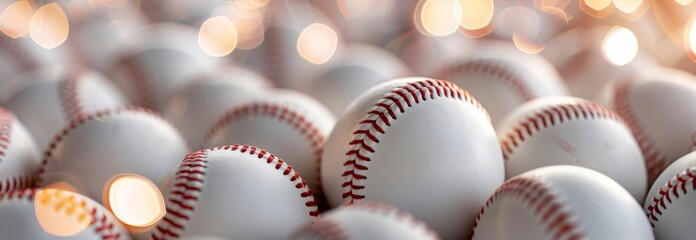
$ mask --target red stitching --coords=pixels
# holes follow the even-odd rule
[[[36,60],[29,57],[29,53],[21,44],[21,43],[16,40],[6,36],[0,36],[0,47],[7,55],[11,56],[11,60],[19,62],[21,70],[20,72],[25,72],[35,68],[39,66],[39,64]]]
[[[79,115],[83,114],[83,109],[81,101],[78,94],[79,83],[83,81],[83,69],[72,69],[68,74],[67,78],[60,82],[60,97],[64,115],[68,121]]]
[[[606,107],[590,101],[579,100],[578,102],[551,106],[537,110],[522,120],[513,128],[503,134],[500,140],[504,159],[509,160],[510,155],[512,155],[517,147],[526,140],[530,138],[543,129],[549,128],[562,123],[580,119],[590,120],[593,119],[608,119],[616,121],[622,124],[625,124],[622,118],[616,113]]]
[[[260,160],[264,160],[268,164],[276,169],[285,176],[290,176],[289,180],[293,183],[295,187],[301,191],[300,196],[306,200],[305,205],[309,210],[309,216],[314,217],[319,215],[316,202],[309,189],[298,173],[294,171],[290,165],[288,165],[281,159],[263,149],[247,145],[239,145],[237,144],[199,150],[188,154],[178,169],[174,181],[174,185],[168,199],[167,213],[163,219],[152,232],[151,237],[154,239],[167,239],[168,237],[179,238],[185,228],[185,224],[189,219],[195,208],[195,204],[201,194],[207,166],[207,153],[210,151],[234,151],[255,156]]]
[[[11,143],[12,131],[13,125],[15,120],[15,116],[10,112],[0,107],[0,163],[5,160],[4,158],[6,154]],[[34,180],[34,176],[24,176],[20,175],[18,176],[11,176],[3,178],[0,182],[0,193],[12,191],[26,188],[31,186]]]
[[[93,205],[85,200],[87,197],[78,194],[60,190],[55,190],[55,193],[50,193],[62,195],[66,193],[68,198],[71,198],[79,202],[78,204],[88,212],[89,212],[90,220],[89,226],[93,227],[95,233],[103,240],[114,239],[121,239],[121,234],[116,226],[117,225],[111,217],[106,214],[106,211],[97,207],[99,205]],[[0,194],[0,201],[25,200],[33,202],[37,192],[42,189],[36,188],[29,188],[27,189],[17,190]]]
[[[35,183],[34,181],[35,186],[40,186],[43,179],[43,175],[47,164],[49,163],[49,159],[53,157],[53,152],[58,145],[72,130],[85,123],[91,121],[97,121],[104,117],[122,114],[125,113],[138,113],[147,115],[159,119],[162,123],[167,125],[172,129],[177,130],[170,123],[165,120],[157,113],[149,109],[135,106],[126,106],[112,109],[103,110],[88,114],[79,115],[70,121],[62,130],[57,133],[49,144],[47,149],[44,153],[44,157],[40,164],[40,165],[36,174]],[[179,132],[176,133],[181,136]]]
[[[148,107],[152,108],[155,107],[155,98],[154,92],[151,81],[149,80],[149,76],[142,67],[142,65],[138,60],[139,54],[134,54],[121,57],[117,65],[118,68],[126,71],[127,75],[127,80],[132,85],[135,96],[133,96],[136,103],[142,106]]]
[[[667,158],[667,154],[662,151],[661,149],[657,148],[642,129],[639,122],[631,108],[629,96],[631,95],[632,87],[635,82],[633,78],[626,78],[619,81],[615,88],[613,104],[618,113],[626,122],[638,143],[645,158],[646,166],[650,179],[655,179],[667,167],[669,159]]]
[[[312,222],[301,230],[295,233],[294,236],[298,236],[304,234],[309,234],[315,236],[321,237],[321,239],[330,240],[347,240],[351,239],[349,233],[337,222],[332,219],[328,218],[322,218],[317,221]]]
[[[503,84],[511,87],[521,97],[524,102],[536,98],[536,95],[532,91],[525,83],[520,73],[514,69],[509,67],[501,62],[500,60],[494,59],[476,59],[456,66],[449,69],[443,74],[442,79],[450,79],[451,75],[456,75],[468,73],[475,73],[493,76],[493,80],[501,80]]]
[[[654,228],[658,222],[659,218],[672,202],[679,198],[681,194],[685,196],[688,192],[687,184],[690,182],[692,186],[690,190],[696,190],[696,168],[690,168],[678,174],[670,180],[662,187],[659,190],[656,196],[652,198],[652,203],[647,208],[647,215],[650,221],[651,226]]]
[[[465,91],[450,82],[439,80],[429,80],[415,81],[396,88],[376,103],[372,111],[368,112],[363,120],[359,121],[360,127],[353,133],[354,137],[349,143],[351,149],[345,153],[347,157],[343,165],[345,169],[342,175],[347,180],[340,186],[347,190],[342,195],[342,199],[349,199],[349,203],[354,203],[355,200],[365,199],[365,195],[360,191],[366,187],[353,181],[357,180],[367,179],[366,173],[369,169],[367,165],[371,160],[371,155],[375,152],[374,145],[379,143],[379,136],[385,133],[385,129],[391,125],[391,121],[397,120],[397,114],[406,112],[405,106],[411,107],[414,104],[418,104],[437,97],[454,98],[470,104],[480,110],[487,116],[485,109],[471,96]]]
[[[320,132],[316,125],[307,119],[304,115],[292,108],[278,103],[268,102],[252,102],[234,108],[223,115],[213,126],[209,132],[205,142],[209,142],[210,138],[216,133],[220,131],[225,127],[238,119],[251,116],[267,117],[275,119],[292,127],[307,139],[313,149],[316,165],[316,186],[312,186],[314,190],[318,200],[323,198],[321,183],[320,170],[321,158],[325,141],[325,137]]]
[[[545,232],[552,235],[552,239],[583,239],[587,237],[579,222],[573,219],[574,214],[571,208],[564,203],[550,186],[542,180],[537,179],[533,177],[518,176],[507,181],[500,187],[495,192],[487,201],[485,205],[477,215],[473,230],[475,234],[479,222],[487,209],[496,202],[497,199],[508,195],[517,197],[533,212],[540,224],[545,225]]]

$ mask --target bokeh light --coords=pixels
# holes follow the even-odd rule
[[[419,4],[414,15],[414,21],[419,31],[424,34],[430,36],[446,36],[456,32],[462,19],[462,6],[458,0],[422,0]]]
[[[66,15],[62,8],[56,3],[50,3],[39,8],[34,14],[31,20],[29,32],[32,40],[42,47],[48,49],[54,48],[62,44],[67,39],[69,31],[69,23]]]
[[[7,6],[0,14],[0,30],[8,36],[13,38],[17,38],[26,35],[29,31],[31,19],[33,15],[33,9],[28,1],[17,1]]]
[[[228,55],[236,48],[238,40],[237,30],[233,22],[227,18],[222,16],[218,16],[206,20],[201,26],[199,31],[198,40],[200,48],[207,54],[214,57],[219,57]]]
[[[687,55],[691,61],[696,62],[696,14],[689,22],[689,23],[685,28],[685,37],[684,44]]]
[[[625,13],[632,13],[639,9],[644,2],[643,0],[613,0],[614,6],[621,11]]]
[[[606,60],[617,66],[622,66],[627,64],[635,58],[638,52],[638,42],[636,37],[633,32],[628,29],[621,27],[616,27],[609,31],[602,44],[602,53]]]
[[[371,4],[371,0],[336,0],[341,14],[347,18],[357,18],[363,16],[368,10]]]
[[[106,194],[104,198],[104,205],[113,212],[116,217],[123,223],[124,223],[131,232],[140,232],[145,230],[156,223],[165,215],[164,200],[162,195],[156,185],[144,177],[133,174],[124,174],[113,177],[107,184],[105,188]]]
[[[297,40],[297,44],[296,46],[298,54],[307,61],[314,64],[322,64],[327,62],[331,59],[335,52],[338,44],[338,37],[336,32],[330,27],[324,24],[318,23],[314,23],[305,28],[300,34]]]
[[[459,0],[461,7],[462,11],[460,25],[463,28],[467,30],[474,30],[481,29],[486,27],[490,24],[493,17],[495,8],[493,0]]]
[[[81,202],[75,195],[65,191],[57,189],[43,189],[35,192],[34,207],[36,217],[39,224],[45,232],[55,236],[65,237],[75,235],[88,227],[91,221],[89,212]]]

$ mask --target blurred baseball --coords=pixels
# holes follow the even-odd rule
[[[5,109],[0,107],[0,188],[0,192],[6,192],[25,188],[33,185],[33,178],[39,165],[40,152],[28,132],[25,128],[12,113]]]

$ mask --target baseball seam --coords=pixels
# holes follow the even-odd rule
[[[495,59],[475,59],[461,64],[449,69],[443,79],[449,79],[450,76],[465,73],[476,73],[484,75],[489,75],[494,77],[493,80],[499,80],[504,85],[511,87],[511,89],[521,97],[523,102],[528,101],[537,97],[525,82],[518,72]]]
[[[299,236],[305,234],[321,237],[321,239],[328,240],[348,240],[352,238],[345,228],[343,228],[341,224],[329,218],[322,218],[318,220],[307,225],[299,231],[292,236]]]
[[[151,81],[148,76],[148,75],[142,67],[137,58],[140,55],[135,54],[122,57],[118,64],[127,74],[127,78],[126,82],[130,84],[132,88],[135,100],[139,104],[146,107],[155,107],[155,93],[151,85]]]
[[[13,131],[12,130],[15,119],[14,115],[8,111],[0,108],[0,163],[3,162],[11,143],[12,135]],[[0,182],[0,193],[5,192],[21,189],[31,186],[34,180],[32,176],[24,175],[26,176],[14,176],[3,178]]]
[[[279,158],[263,149],[247,145],[240,145],[230,145],[201,150],[188,154],[182,163],[179,167],[175,178],[173,187],[167,200],[171,205],[167,206],[167,212],[162,220],[157,226],[151,235],[154,240],[165,239],[169,236],[179,238],[185,227],[184,224],[189,220],[195,209],[195,204],[198,200],[203,189],[203,184],[205,180],[205,170],[207,167],[207,163],[206,159],[208,151],[223,150],[248,154],[264,161],[285,176],[289,176],[289,181],[293,184],[295,188],[301,191],[300,196],[306,200],[305,205],[309,210],[308,215],[312,217],[317,217],[319,213],[317,209],[317,204],[313,197],[312,193],[300,176],[298,172],[294,171],[292,167]]]
[[[83,80],[82,73],[84,73],[80,70],[71,70],[68,74],[67,78],[60,82],[60,96],[61,104],[65,118],[69,121],[83,113],[83,109],[81,100],[79,96],[79,88],[80,84]]]
[[[532,114],[528,115],[508,131],[502,134],[500,142],[502,149],[503,157],[506,161],[522,143],[542,130],[576,120],[608,119],[616,121],[625,126],[625,124],[621,117],[616,113],[609,109],[599,104],[587,101],[578,101],[578,102],[545,107],[545,108],[537,110]]]
[[[646,166],[650,179],[654,179],[667,167],[668,161],[667,155],[660,149],[656,147],[652,141],[648,137],[646,133],[642,129],[639,120],[636,118],[629,101],[633,84],[635,80],[628,78],[626,79],[622,79],[616,86],[613,103],[617,112],[626,122],[633,135],[638,143],[641,150],[645,158]]]
[[[21,49],[20,43],[13,39],[7,36],[0,36],[0,49],[4,50],[4,52],[11,56],[12,56],[12,60],[18,61],[22,70],[27,71],[35,68],[39,65],[34,59],[30,59],[26,50]]]
[[[105,213],[83,199],[82,196],[75,197],[76,195],[69,194],[66,196],[62,196],[63,192],[57,191],[53,194],[57,195],[61,195],[61,197],[67,197],[66,201],[73,202],[86,210],[89,215],[89,226],[93,227],[95,233],[104,240],[113,239],[121,239],[121,233],[117,231],[116,224]],[[25,189],[8,192],[0,194],[0,201],[23,200],[31,201],[32,202],[41,200],[34,199],[38,190],[35,188],[28,188],[30,189]],[[56,211],[60,210],[60,207],[56,206]]]
[[[690,168],[678,174],[661,187],[655,197],[653,197],[652,202],[646,209],[646,214],[650,221],[651,226],[655,229],[655,224],[657,224],[659,220],[659,216],[663,215],[663,211],[667,210],[670,204],[681,196],[679,194],[686,195],[689,189],[687,187],[688,182],[691,182],[692,186],[691,191],[696,190],[696,168]]]
[[[146,108],[131,106],[116,108],[99,111],[88,114],[80,115],[71,120],[64,128],[55,135],[53,139],[48,145],[48,147],[44,153],[44,157],[39,166],[35,179],[35,185],[40,186],[43,180],[43,176],[46,167],[49,163],[49,161],[53,156],[53,152],[56,148],[71,131],[86,122],[99,120],[103,117],[115,115],[128,112],[128,113],[143,114],[153,117],[158,120],[167,125],[172,129],[176,130],[170,123],[165,120],[158,114]],[[181,135],[177,130],[177,134],[181,137]]]
[[[508,195],[519,198],[533,213],[541,225],[544,225],[544,231],[552,236],[552,239],[585,239],[586,235],[583,228],[579,222],[574,219],[574,213],[571,207],[564,203],[561,198],[547,183],[542,180],[531,177],[519,176],[506,181],[502,186],[497,189],[477,215],[473,230],[475,236],[478,224],[488,208],[489,208],[500,198]]]
[[[386,133],[386,129],[397,119],[397,115],[403,113],[409,108],[416,104],[440,97],[456,99],[470,104],[488,116],[484,108],[471,96],[465,91],[450,82],[439,80],[431,80],[429,79],[407,83],[403,86],[397,87],[392,91],[376,102],[375,106],[367,113],[364,119],[358,122],[359,126],[357,130],[353,132],[354,137],[348,144],[351,148],[344,154],[347,158],[343,165],[345,168],[342,176],[345,180],[341,187],[345,190],[342,195],[343,199],[353,203],[357,200],[364,199],[366,195],[362,192],[365,186],[355,180],[364,181],[367,177],[368,164],[371,160],[371,155],[375,153],[375,146],[380,142],[379,137]]]

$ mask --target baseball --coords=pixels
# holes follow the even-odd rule
[[[303,94],[287,90],[283,92],[271,92],[270,95],[276,96],[266,100],[258,100],[239,105],[228,110],[210,127],[209,133],[204,146],[211,147],[233,144],[248,144],[271,150],[276,154],[280,156],[298,172],[302,174],[308,185],[316,194],[320,192],[319,166],[325,141],[335,124],[335,120],[330,112],[313,99]]]
[[[612,107],[626,122],[631,129],[644,155],[650,183],[673,161],[694,150],[692,144],[696,138],[696,110],[693,110],[693,104],[696,100],[696,78],[688,73],[676,69],[660,68],[650,68],[631,74],[627,74],[606,89],[603,94],[603,102]]]
[[[429,225],[444,238],[457,239],[469,236],[475,214],[486,199],[504,179],[504,167],[499,145],[489,118],[482,106],[466,92],[449,82],[422,78],[406,78],[386,82],[372,88],[358,98],[338,121],[325,145],[321,167],[322,185],[331,206],[336,207],[344,203],[358,203],[363,200],[375,200],[387,203],[409,212]],[[443,185],[448,187],[433,187]]]
[[[48,50],[40,47],[29,39],[23,38],[15,39],[0,33],[0,87],[5,88],[4,84],[9,80],[25,72],[37,69],[46,66],[57,65],[65,65],[63,60],[65,60],[63,49],[54,49]]]
[[[173,169],[180,163],[180,159],[188,153],[188,148],[184,140],[180,135],[170,124],[148,110],[130,107],[101,111],[93,114],[79,116],[72,121],[61,131],[54,138],[47,148],[37,175],[37,186],[44,186],[54,183],[65,183],[73,187],[80,193],[102,203],[105,184],[113,177],[119,174],[129,173],[141,175],[153,182],[158,183]]]
[[[645,200],[645,211],[652,226],[656,238],[661,239],[690,239],[694,232],[689,223],[696,215],[694,208],[696,201],[694,195],[689,193],[694,190],[694,181],[696,174],[696,153],[693,152],[684,156],[673,163],[663,171],[661,175],[656,179]]]
[[[0,192],[6,192],[14,190],[23,189],[32,185],[34,175],[39,165],[39,151],[33,140],[28,132],[25,128],[12,113],[0,107]]]
[[[109,75],[131,101],[138,105],[158,110],[162,109],[179,88],[195,80],[195,76],[202,74],[216,62],[211,59],[203,56],[203,52],[196,46],[196,31],[186,26],[182,26],[170,23],[145,28],[132,35],[142,34],[146,36],[144,40],[138,42],[123,50],[120,56],[115,59],[109,70]]]
[[[312,239],[316,240],[321,239],[327,240],[332,239],[427,239],[434,240],[439,239],[436,233],[420,220],[416,219],[408,213],[388,204],[372,201],[363,201],[358,203],[350,205],[346,205],[323,214],[318,220],[308,224],[296,231],[291,239],[295,240]]]
[[[477,217],[472,239],[635,239],[654,239],[649,224],[637,202],[619,184],[602,174],[589,169],[575,166],[550,166],[533,170],[507,180],[487,201]]]
[[[176,171],[175,179],[163,188],[166,200],[167,212],[163,219],[151,233],[152,239],[160,239],[183,238],[203,234],[217,236],[229,239],[287,239],[293,231],[305,222],[315,219],[318,214],[315,200],[305,182],[295,170],[278,157],[262,149],[246,145],[233,145],[200,150],[187,155]]]
[[[410,75],[410,69],[396,57],[389,52],[373,46],[362,44],[354,44],[349,46],[347,51],[337,58],[333,64],[325,70],[318,74],[314,80],[308,81],[308,84],[302,88],[303,91],[314,97],[325,105],[336,116],[340,116],[350,103],[354,99],[365,91],[374,86],[385,81],[399,77]]]
[[[127,101],[115,85],[99,73],[84,69],[77,68],[56,72],[48,71],[43,74],[36,75],[36,83],[31,84],[14,94],[5,104],[8,109],[12,110],[27,128],[34,138],[38,146],[43,149],[62,128],[73,119],[82,115],[126,105]]]
[[[11,239],[73,239],[77,240],[130,239],[130,235],[123,227],[106,209],[88,197],[73,192],[55,189],[28,188],[30,189],[17,190],[0,194],[0,230],[3,234],[2,238]]]
[[[638,144],[633,137],[629,128],[620,116],[608,108],[594,102],[572,97],[546,97],[530,101],[518,108],[507,116],[496,129],[502,146],[506,169],[506,177],[510,178],[533,169],[551,165],[574,165],[590,168],[606,175],[624,187],[640,203],[645,197],[647,186],[647,173],[642,153]]]
[[[234,107],[262,97],[266,93],[268,86],[267,80],[261,76],[240,67],[228,67],[224,74],[206,75],[201,79],[180,88],[163,110],[163,115],[175,126],[180,130],[188,142],[190,146],[197,147],[203,146],[205,138],[212,125],[230,109]]]
[[[567,95],[567,91],[560,76],[549,62],[537,55],[528,55],[507,44],[495,44],[483,45],[481,50],[476,53],[469,59],[451,65],[444,68],[441,78],[450,81],[467,90],[486,108],[495,126],[511,111],[525,102],[539,97]]]

